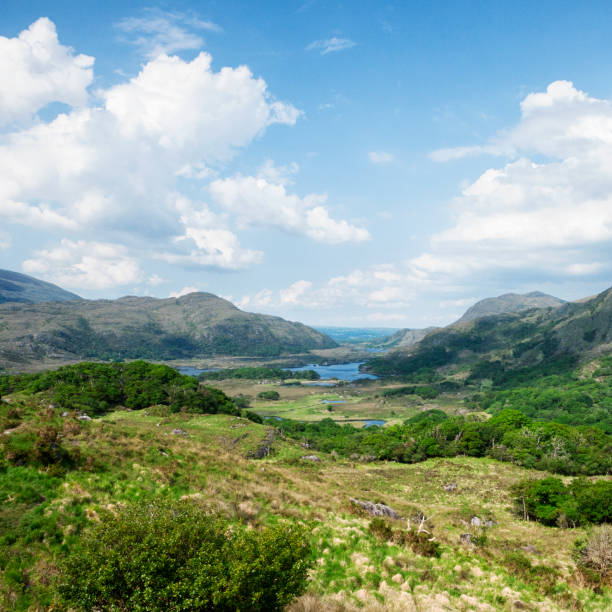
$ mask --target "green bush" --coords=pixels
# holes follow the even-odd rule
[[[278,611],[305,589],[310,552],[304,530],[294,526],[282,525],[257,531],[232,523],[226,518],[204,512],[192,501],[175,502],[155,502],[145,505],[133,505],[125,508],[115,515],[108,513],[84,535],[79,546],[73,548],[62,562],[58,588],[63,603],[79,610],[182,611],[208,610],[229,611]]]
[[[257,397],[260,399],[276,401],[280,399],[280,396],[278,392],[273,390],[268,390],[270,391],[263,391],[259,393]]]

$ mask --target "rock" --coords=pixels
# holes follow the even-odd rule
[[[373,455],[369,455],[365,454],[367,455],[361,455],[360,460],[363,462],[373,462],[378,460],[377,456]]]
[[[302,461],[321,462],[321,460],[318,456],[313,454],[314,455],[310,455],[302,456],[301,459]]]
[[[488,520],[482,519],[477,516],[473,516],[470,521],[470,525],[474,527],[492,527],[496,525],[496,522],[492,520]]]
[[[472,535],[469,533],[465,533],[460,535],[460,542],[461,544],[470,545],[472,544]]]
[[[527,605],[523,602],[521,600],[517,600],[513,602],[512,606],[516,609],[527,609]]]
[[[77,417],[78,420],[85,421],[91,421],[92,419],[89,415],[85,414],[82,414]]]
[[[375,503],[368,501],[361,501],[355,498],[351,498],[351,502],[359,506],[368,513],[373,516],[385,516],[393,519],[397,519],[401,518],[399,514],[394,510],[388,506],[384,504],[380,503],[375,504]]]
[[[65,411],[61,413],[61,417],[65,417],[64,418],[69,416],[71,412]]]
[[[177,435],[187,436],[188,434],[187,432],[179,428],[177,428],[172,430],[172,434]]]
[[[306,449],[310,449],[311,448],[310,444],[306,442],[302,442],[301,445],[302,447]]]
[[[442,486],[443,489],[448,492],[453,492],[457,490],[458,486],[456,483],[447,483]]]

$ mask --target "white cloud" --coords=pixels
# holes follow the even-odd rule
[[[54,282],[62,286],[83,289],[104,289],[138,282],[142,276],[138,262],[127,254],[127,250],[124,246],[110,243],[75,241],[64,239],[59,246],[51,249],[35,251],[33,258],[24,261],[21,266],[26,273]]]
[[[224,227],[224,222],[223,218],[215,214],[204,204],[196,204],[182,196],[174,196],[174,208],[178,213],[184,232],[174,238],[175,251],[169,252],[153,252],[152,257],[164,260],[170,263],[178,263],[233,270],[243,269],[262,261],[263,255],[260,251],[244,249],[240,246],[237,236]]]
[[[139,48],[144,55],[150,58],[155,58],[160,55],[174,53],[178,51],[201,49],[204,43],[203,38],[195,32],[201,30],[218,32],[222,29],[213,22],[199,19],[191,15],[179,12],[166,12],[156,8],[148,8],[143,11],[143,16],[126,18],[117,23],[116,27],[128,36],[128,41]]]
[[[237,216],[240,222],[245,225],[257,225],[280,228],[292,233],[304,235],[316,241],[337,244],[345,242],[361,242],[369,239],[368,230],[353,225],[344,220],[335,220],[330,217],[327,209],[322,204],[328,199],[325,195],[311,194],[301,198],[296,195],[288,193],[286,189],[286,181],[272,182],[263,176],[239,176],[216,180],[211,183],[210,190],[213,199],[227,211]],[[266,167],[266,176],[275,178]]]
[[[325,55],[329,53],[336,52],[352,48],[357,45],[355,42],[346,38],[339,38],[334,36],[327,39],[318,40],[314,41],[307,46],[306,49],[319,51],[321,55]]]
[[[269,126],[276,123],[294,125],[300,112],[292,106],[272,99],[268,93],[265,81],[254,78],[248,67],[224,68],[217,72],[211,70],[212,56],[203,52],[189,63],[177,57],[162,55],[145,65],[139,74],[127,83],[115,86],[102,93],[107,109],[116,120],[122,136],[129,139],[138,138],[147,140],[163,149],[188,156],[187,162],[227,159],[236,148],[245,146]]]
[[[311,289],[312,285],[310,281],[301,280],[294,283],[286,289],[278,291],[281,305],[293,304],[297,304],[302,297]]]
[[[612,243],[612,176],[609,171],[612,160],[612,102],[596,99],[577,89],[567,80],[549,84],[545,92],[529,93],[521,104],[522,117],[515,127],[496,136],[489,146],[456,148],[455,154],[436,152],[438,159],[460,157],[462,153],[490,152],[509,155],[514,158],[503,166],[486,170],[453,203],[454,221],[452,226],[432,236],[430,250],[411,260],[415,275],[425,278],[466,277],[495,270],[526,275],[538,275],[543,279],[552,276],[575,275],[590,276],[612,272],[612,267],[608,264]]]
[[[147,284],[153,286],[157,286],[166,282],[168,281],[157,274],[153,274],[146,280]]]
[[[194,286],[185,286],[187,287],[183,287],[180,291],[174,292],[169,293],[168,297],[171,298],[178,298],[188,294],[201,291],[200,289]]]
[[[26,119],[51,102],[60,102],[73,106],[84,106],[87,101],[87,88],[92,83],[94,58],[82,54],[74,55],[73,50],[59,43],[54,24],[48,19],[44,17],[39,19],[15,38],[0,37],[0,80],[3,84],[0,88],[0,124]]]
[[[263,79],[254,77],[246,66],[226,67],[214,72],[209,54],[201,53],[191,61],[161,55],[145,64],[136,77],[97,93],[98,106],[80,107],[4,135],[0,141],[0,223],[16,223],[45,230],[52,236],[97,243],[124,241],[136,256],[156,256],[181,266],[204,266],[225,269],[241,269],[262,261],[261,251],[242,248],[227,215],[216,215],[204,204],[191,204],[182,211],[176,205],[178,191],[193,188],[184,181],[209,181],[239,149],[246,146],[273,124],[293,125],[300,114],[293,106],[272,98]],[[23,107],[32,111],[53,98],[76,105],[87,102],[85,89],[91,80],[92,59],[75,55],[57,42],[54,25],[48,20],[39,20],[25,33],[34,32],[61,59],[39,65],[41,82],[58,84],[52,96],[47,90],[24,100]],[[20,83],[32,78],[30,65],[15,63],[9,80]],[[294,167],[275,169],[267,163],[267,172],[277,172],[275,180],[287,183]],[[22,39],[0,39],[0,44],[16,45],[21,50],[29,38],[22,32]],[[10,109],[15,102],[2,90],[0,108]]]
[[[372,151],[368,153],[368,155],[370,161],[375,164],[384,164],[393,162],[395,158],[394,158],[393,154],[383,151]]]

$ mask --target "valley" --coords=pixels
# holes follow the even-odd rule
[[[84,609],[113,597],[76,570],[81,551],[96,549],[97,530],[147,507],[152,512],[192,512],[221,521],[243,537],[295,532],[293,567],[292,591],[283,595],[255,590],[253,579],[230,588],[244,589],[245,609],[297,612],[417,611],[578,610],[598,612],[612,607],[609,569],[588,557],[592,538],[607,538],[612,494],[612,363],[608,348],[608,292],[583,303],[520,309],[517,298],[503,300],[512,310],[424,332],[420,340],[409,330],[392,330],[391,341],[372,336],[377,331],[341,329],[350,342],[276,354],[241,354],[239,349],[194,353],[165,360],[106,359],[62,361],[34,360],[2,362],[7,372],[0,376],[0,568],[0,607],[13,610]],[[206,305],[217,298],[196,296],[175,301],[193,308],[191,319],[211,317]],[[20,312],[49,314],[57,305],[44,304]],[[136,301],[132,319],[142,318],[142,303]],[[227,311],[247,322],[249,316],[224,305]],[[335,342],[307,332],[319,344]],[[272,597],[265,606],[248,597]],[[231,570],[224,580],[240,580]],[[175,307],[152,301],[153,308]],[[134,602],[146,595],[136,589]],[[241,332],[225,327],[230,337]],[[587,340],[582,329],[594,330]]]

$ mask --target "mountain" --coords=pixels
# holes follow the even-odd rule
[[[544,308],[561,306],[565,301],[550,295],[538,291],[525,294],[508,293],[500,296],[484,299],[471,306],[457,322],[462,322],[471,321],[486,316],[518,312],[534,308]]]
[[[400,349],[409,347],[421,341],[429,333],[438,329],[436,326],[423,329],[401,329],[383,339],[375,345],[379,348],[387,349],[396,348]]]
[[[279,317],[243,312],[228,301],[208,293],[193,293],[179,298],[161,299],[146,297],[126,297],[115,300],[105,300],[28,304],[0,303],[0,365],[8,366],[47,359],[72,360],[81,358],[100,359],[143,358],[158,360],[216,355],[270,356],[338,346],[331,338],[300,323],[289,322]]]
[[[73,293],[66,291],[55,285],[26,275],[11,271],[0,269],[0,303],[11,302],[29,303],[50,302],[62,302],[82,299],[81,297]]]
[[[368,366],[371,371],[381,374],[411,374],[421,370],[470,366],[472,374],[501,381],[512,377],[551,373],[562,370],[594,356],[612,351],[612,288],[590,299],[553,306],[487,316],[454,324],[429,334],[417,345],[370,361]]]

